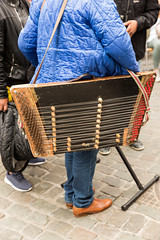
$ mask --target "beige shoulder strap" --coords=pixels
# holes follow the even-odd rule
[[[68,1],[69,0],[63,0],[63,1],[59,14],[54,27],[52,34],[50,39],[46,50],[43,58],[40,65],[35,77],[32,84],[35,84],[37,79],[42,66],[44,60],[50,45],[53,38],[56,30],[59,24],[65,9],[66,5]],[[41,11],[43,7],[46,1],[47,0],[43,0],[45,1],[42,3]]]
[[[44,0],[42,4],[41,9],[41,11],[43,7],[46,1],[47,0]]]

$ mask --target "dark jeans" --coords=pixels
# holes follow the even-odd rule
[[[92,150],[88,151],[82,151],[70,153],[66,153],[65,156],[65,164],[67,172],[67,181],[64,186],[65,192],[65,199],[66,203],[73,203],[74,206],[79,208],[83,208],[87,207],[91,205],[93,201],[93,192],[92,181],[94,174],[97,156],[98,150]]]

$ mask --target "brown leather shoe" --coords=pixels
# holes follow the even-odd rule
[[[94,199],[94,200],[90,206],[86,208],[75,208],[77,207],[73,206],[73,213],[76,217],[85,216],[88,214],[92,214],[100,212],[106,209],[111,206],[112,202],[112,200],[108,199]]]
[[[73,208],[73,204],[66,203],[66,207],[69,209],[72,209]],[[94,191],[93,195],[95,192],[95,188],[93,186],[93,193]]]
[[[73,204],[66,203],[66,207],[69,209],[72,209],[73,208]]]

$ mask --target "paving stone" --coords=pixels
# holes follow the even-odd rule
[[[12,188],[8,187],[5,186],[7,186],[5,182],[4,184],[3,181],[0,185],[0,196],[2,196],[4,198],[9,196],[14,190]]]
[[[147,223],[142,230],[142,231],[141,235],[145,238],[151,240],[160,240],[160,225],[159,221],[158,223],[154,221],[151,221]]]
[[[115,199],[115,197],[108,194],[104,192],[99,192],[101,193],[95,193],[94,197],[95,195],[95,198],[102,199],[111,199],[113,202]]]
[[[127,212],[122,211],[120,210],[116,210],[109,218],[107,222],[111,225],[115,226],[116,228],[120,228],[124,223],[127,219],[128,217],[129,219],[130,214]]]
[[[28,222],[31,223],[32,223],[39,226],[39,225],[42,226],[46,225],[48,223],[49,219],[48,215],[42,214],[38,212],[33,212],[27,219]]]
[[[93,185],[95,188],[95,193],[99,191],[100,191],[101,187],[102,189],[103,183],[104,185],[106,184],[102,182],[100,178],[100,181],[96,181],[94,177],[93,181]]]
[[[152,148],[157,149],[159,150],[159,141],[158,143],[159,139],[158,138],[158,141],[154,141],[154,143],[152,142],[151,141],[150,148],[154,149]],[[157,130],[159,127],[159,123],[157,123]],[[156,121],[155,124],[154,122],[155,126],[154,127],[156,128]]]
[[[160,220],[160,210],[159,210],[156,208],[150,206],[144,205],[140,205],[142,206],[138,206],[136,209],[136,212],[138,212],[150,217],[156,220]]]
[[[160,165],[158,164],[154,164],[154,166],[148,170],[150,171],[148,172],[154,172],[152,173],[159,174],[160,172]]]
[[[101,165],[97,165],[96,167],[96,171],[98,171],[105,174],[110,175],[114,172],[114,169],[110,168],[112,167]]]
[[[22,235],[21,235],[18,233],[14,231],[8,230],[3,231],[0,235],[0,239],[3,240],[22,240]]]
[[[39,194],[37,195],[41,194],[40,195],[45,193],[46,191],[50,190],[53,186],[53,184],[48,182],[41,182],[39,181],[37,185],[34,187],[33,192]]]
[[[8,200],[1,197],[0,198],[0,209],[5,209],[9,207],[12,203],[12,202]]]
[[[2,166],[1,156],[0,158],[0,174],[2,174],[6,172],[6,171],[3,165]]]
[[[50,172],[53,167],[57,165],[55,165],[54,166],[53,161],[49,160],[47,160],[45,164],[42,165],[42,168],[46,170],[48,171],[46,172]]]
[[[128,171],[126,167],[122,161],[122,163],[116,162],[115,163],[112,167],[117,170],[125,172],[129,172]]]
[[[33,240],[33,239],[25,237],[24,236],[22,240]]]
[[[33,239],[35,239],[42,231],[43,230],[38,227],[32,224],[33,225],[30,224],[28,225],[23,229],[22,234],[27,237]]]
[[[52,167],[50,171],[52,173],[62,176],[66,176],[66,169],[63,165],[63,167],[58,165],[53,167]],[[67,180],[67,177],[66,178]]]
[[[94,240],[110,240],[110,239],[104,236],[100,236],[99,238],[99,236]],[[113,240],[113,239],[112,238],[112,240]]]
[[[68,220],[73,218],[73,214],[72,210],[60,208],[59,209],[53,212],[52,215],[57,218],[62,220],[63,221]]]
[[[126,182],[125,180],[125,183],[122,187],[123,190],[125,191],[129,189],[130,187],[135,185],[134,182]]]
[[[89,230],[97,223],[97,220],[95,219],[93,219],[93,215],[89,215],[86,217],[78,218],[74,217],[71,222],[72,225],[74,226],[78,226],[86,229]]]
[[[137,233],[142,227],[143,229],[143,227],[147,221],[145,217],[139,214],[135,214],[131,216],[127,219],[127,220],[122,227],[122,229],[126,230],[127,231],[131,231],[129,232]]]
[[[101,193],[102,192],[106,193],[114,197],[118,197],[122,192],[122,190],[118,188],[114,187],[112,187],[106,184],[106,186],[101,189]]]
[[[100,159],[100,163],[107,166],[111,166],[112,167],[116,161],[114,160],[112,159],[114,159],[114,155],[112,153],[113,150],[111,148],[111,154],[106,156],[104,156],[100,154],[98,154],[98,158]]]
[[[29,176],[37,177],[41,178],[42,176],[46,174],[46,171],[45,171],[38,166],[28,166],[24,172],[25,174],[27,169],[28,171]]]
[[[146,171],[144,166],[143,168],[144,169],[139,169],[143,166],[145,165],[142,163],[140,167],[139,167],[136,165],[135,164],[134,171],[135,173],[140,181],[141,181],[142,176],[145,176],[146,174],[146,172],[144,172],[149,170],[149,167],[146,167]]]
[[[31,195],[33,193],[29,192],[24,192],[26,193],[22,192],[14,191],[10,196],[10,200],[14,202],[20,203],[26,205],[28,205],[36,199],[36,198]]]
[[[68,234],[69,239],[76,240],[95,240],[97,236],[96,234],[83,228],[77,227],[75,228],[74,228],[72,232]]]
[[[57,155],[53,157],[55,157],[53,161],[54,164],[61,166],[65,166],[65,161],[64,160],[65,158],[64,154],[59,154]]]
[[[118,207],[118,208],[122,208],[120,207],[125,204],[129,199],[127,198],[125,198],[121,196],[120,196],[117,198],[116,199],[114,202],[114,205]]]
[[[23,205],[15,204],[13,204],[9,209],[7,212],[9,215],[17,217],[23,219],[27,218],[31,213],[32,212],[31,209],[30,209],[27,207]]]
[[[59,183],[59,184],[67,179],[66,178],[65,176],[62,177],[61,175],[61,177],[55,174],[47,173],[49,174],[47,174],[43,177],[42,178],[43,181],[46,181],[55,183]]]
[[[145,186],[149,181],[150,183],[150,180],[154,178],[155,174],[154,173],[150,173],[148,171],[146,175],[146,173],[142,175],[141,175],[139,179],[143,186]],[[152,188],[151,186],[150,188]]]
[[[1,227],[0,228],[0,233],[1,233],[6,230],[7,229],[5,229]]]
[[[12,217],[8,217],[6,216],[1,219],[0,220],[0,226],[2,226],[4,228],[9,228],[11,230],[18,231],[18,232],[25,226],[25,222],[21,220],[17,219],[19,218]]]
[[[44,231],[41,235],[36,238],[36,240],[64,240],[66,239],[62,238],[56,234],[52,232]]]
[[[121,232],[115,240],[145,240],[145,239],[139,236],[137,236],[134,234],[125,232]]]
[[[129,156],[128,160],[132,168],[136,168],[134,167],[138,165],[136,164],[140,162],[139,158],[136,158],[136,160],[133,156]],[[128,171],[126,167],[125,167],[127,171]]]
[[[114,239],[119,233],[120,231],[120,229],[110,226],[107,224],[97,223],[97,224],[92,230],[92,232],[96,233],[98,237],[103,236],[101,237],[106,236],[110,239]]]
[[[157,203],[159,203],[160,201],[160,180],[158,180],[154,185],[152,188],[155,196],[156,196],[156,200],[158,200]],[[160,204],[159,205],[160,207]]]
[[[94,180],[99,180],[102,181],[100,180],[106,177],[106,174],[104,173],[98,172],[100,171],[95,170],[94,176]]]
[[[94,214],[92,215],[92,219],[96,220],[96,222],[99,222],[106,223],[107,225],[109,217],[114,213],[115,209],[112,203],[112,206],[107,209],[104,211],[100,212],[96,214]]]
[[[66,203],[65,204],[65,200],[64,195],[63,196],[57,197],[56,202],[55,204],[57,205],[55,206],[64,207]]]
[[[160,151],[155,151],[155,156],[154,157],[155,161],[159,166],[160,164]]]
[[[131,147],[128,146],[124,147],[126,146],[122,147],[121,148],[128,161],[130,162],[130,158],[138,159],[139,157],[143,155],[143,151],[136,151],[131,148]],[[122,161],[122,160],[120,157],[121,161]]]
[[[42,212],[48,213],[52,213],[56,208],[56,206],[48,201],[47,201],[43,199],[38,199],[34,201],[31,205],[35,209],[38,211],[39,210]]]
[[[54,220],[54,221],[50,223],[47,227],[48,232],[49,231],[58,232],[60,236],[61,235],[63,237],[65,237],[68,233],[69,232],[73,229],[73,226],[71,224],[67,223],[64,221]]]
[[[6,174],[6,170],[5,172],[1,172],[0,175],[0,181],[4,183],[4,179]]]
[[[27,179],[32,185],[32,190],[33,188],[35,192],[35,189],[37,188],[38,187],[36,186],[37,187],[35,188],[35,184],[36,185],[41,181],[40,180],[40,179],[36,177],[32,177],[28,176]]]
[[[133,179],[129,173],[128,172],[118,171],[114,173],[114,176],[124,180],[126,180],[130,182],[133,180]]]
[[[64,189],[61,188],[61,186],[57,187],[54,187],[48,191],[43,194],[43,197],[51,199],[54,199],[58,194],[63,192],[64,194]]]
[[[146,152],[146,153],[142,155],[139,159],[139,161],[137,161],[136,166],[139,162],[139,166],[142,166],[140,165],[141,163],[141,162],[145,164],[143,166],[145,167],[153,165],[153,161],[155,161],[155,157],[153,157],[153,156],[149,151],[148,153],[148,148]]]
[[[106,177],[102,179],[102,182],[104,182],[111,186],[119,188],[120,187],[124,184],[124,181],[119,179],[115,177],[110,176],[106,176]]]
[[[122,196],[128,198],[130,198],[134,196],[139,190],[135,184],[133,185],[132,183],[131,186],[129,189],[122,193]]]
[[[3,218],[5,215],[2,213],[0,213],[0,218]]]

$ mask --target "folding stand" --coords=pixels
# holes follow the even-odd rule
[[[121,207],[122,210],[125,211],[141,196],[144,192],[152,186],[155,182],[159,180],[159,175],[155,175],[153,179],[144,186],[141,183],[137,177],[131,166],[126,158],[124,154],[119,146],[116,146],[116,150],[117,150],[119,154],[127,168],[137,185],[137,186],[139,189],[139,191],[126,203],[122,206]]]

